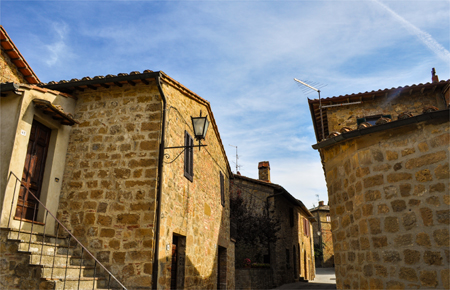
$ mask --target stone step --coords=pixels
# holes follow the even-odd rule
[[[69,278],[64,280],[60,279],[54,280],[50,279],[46,279],[48,284],[52,283],[54,286],[53,290],[86,290],[105,289],[107,285],[107,279],[100,277],[102,278],[86,278],[76,279],[71,279]]]
[[[20,252],[24,252],[35,253],[40,254],[41,252],[45,255],[51,255],[55,253],[61,255],[68,255],[66,254],[72,255],[74,249],[66,246],[62,246],[51,244],[50,243],[34,242],[29,243],[27,242],[20,242],[18,247],[18,251]]]
[[[46,234],[44,238],[44,235],[40,233],[32,233],[24,231],[18,232],[20,231],[15,230],[11,230],[8,234],[8,239],[11,240],[18,240],[22,242],[29,242],[30,240],[30,234],[31,236],[31,242],[43,242],[55,245],[55,240],[57,245],[67,246],[68,239],[62,238],[47,234]]]
[[[90,259],[82,259],[78,256],[56,255],[41,255],[37,253],[31,253],[29,265],[41,265],[47,267],[57,266],[60,267],[65,267],[67,262],[67,266],[80,266],[82,262],[82,266],[94,266],[94,261]]]
[[[70,266],[66,267],[60,266],[56,266],[54,267],[41,267],[41,277],[49,279],[78,279],[79,277],[84,278],[90,278],[94,277],[94,266]],[[102,276],[98,268],[95,272],[96,277],[102,277]]]

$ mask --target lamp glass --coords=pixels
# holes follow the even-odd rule
[[[203,117],[192,117],[192,120],[195,138],[198,140],[203,139],[205,139],[206,133],[209,125],[209,121],[207,120],[207,116]]]

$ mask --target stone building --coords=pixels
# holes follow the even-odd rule
[[[428,83],[322,99],[323,121],[323,135],[320,117],[319,100],[308,100],[318,143],[312,146],[320,152],[327,185],[332,225],[336,275],[338,289],[449,289],[449,245],[450,204],[449,183],[449,111],[450,81],[438,81],[433,69],[432,83]]]
[[[313,237],[314,241],[315,255],[316,267],[334,267],[334,254],[332,237],[330,209],[328,205],[324,205],[324,201],[319,201],[319,205],[317,207],[310,209],[311,214],[316,218],[317,222],[312,224],[313,228]]]
[[[2,28],[1,123],[1,226],[2,256],[2,287],[6,289],[58,289],[74,287],[79,281],[102,288],[109,279],[99,262],[128,289],[214,289],[234,288],[234,244],[230,237],[229,180],[232,175],[209,102],[194,93],[164,73],[149,71],[75,79],[44,84],[39,82],[28,66],[25,71],[10,51],[8,45],[14,48],[16,55],[20,54]],[[209,127],[199,149],[195,140],[191,117],[207,116]],[[62,223],[95,257],[95,261],[54,221],[43,206],[56,216]],[[40,203],[32,198],[32,193],[38,196]],[[36,258],[36,253],[43,253],[44,258]]]
[[[245,205],[250,211],[260,215],[268,214],[270,218],[279,222],[280,229],[277,233],[278,240],[274,244],[266,245],[261,245],[257,248],[253,248],[241,243],[236,243],[236,287],[242,289],[265,289],[300,280],[312,280],[315,276],[315,266],[313,252],[312,223],[316,220],[301,201],[295,198],[281,186],[270,182],[270,166],[268,161],[258,163],[259,179],[255,179],[235,174],[231,182],[231,198],[242,197]],[[249,281],[248,276],[257,274],[258,270],[251,274],[252,269],[242,269],[242,264],[245,258],[250,258],[252,262],[270,264],[270,271],[263,272],[259,271],[260,278],[255,280],[265,281],[266,285],[248,285]]]

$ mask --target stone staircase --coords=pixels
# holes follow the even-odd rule
[[[27,231],[21,231],[6,229],[2,229],[4,235],[8,230],[6,238],[10,248],[16,249],[18,256],[29,255],[27,270],[23,265],[16,275],[20,277],[22,271],[28,271],[33,274],[33,279],[38,280],[39,289],[63,290],[112,289],[107,287],[109,283],[113,285],[112,281],[108,281],[100,267],[94,267],[94,261],[83,256],[80,247],[74,247],[68,243],[69,239],[46,234],[34,233]],[[11,252],[9,255],[15,255]],[[6,249],[6,256],[8,252]]]

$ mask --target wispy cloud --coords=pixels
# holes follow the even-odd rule
[[[69,31],[67,24],[63,22],[57,22],[59,23],[54,22],[52,25],[55,35],[54,34],[55,40],[51,43],[45,45],[49,53],[46,62],[47,66],[53,66],[58,63],[62,59],[66,59],[71,54],[70,49],[66,43],[66,36]]]
[[[377,0],[372,0],[378,4],[382,7],[388,12],[398,21],[411,33],[414,35],[425,45],[434,53],[445,62],[450,63],[450,52],[446,49],[434,39],[431,35],[424,31],[420,29],[391,9],[383,3]]]

